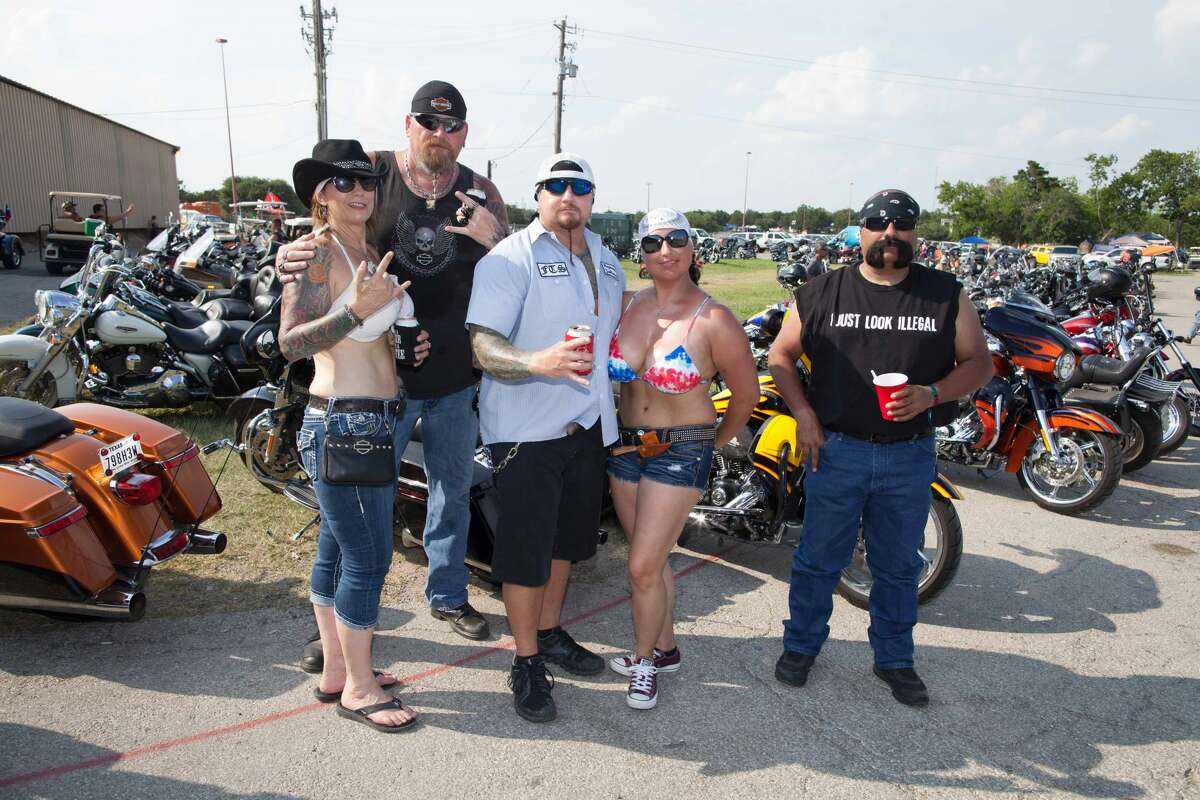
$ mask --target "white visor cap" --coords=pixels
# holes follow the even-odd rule
[[[588,181],[595,186],[595,178],[588,162],[578,155],[568,152],[561,152],[546,158],[539,167],[535,183],[539,184],[552,178],[583,179]],[[554,169],[561,162],[570,162],[579,168],[577,169]]]
[[[642,238],[652,231],[662,229],[684,229],[692,236],[692,231],[689,221],[683,213],[669,208],[657,208],[647,213],[640,221],[638,227],[638,237]]]

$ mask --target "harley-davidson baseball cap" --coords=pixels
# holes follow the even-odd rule
[[[466,121],[466,104],[460,92],[451,84],[444,81],[435,80],[427,83],[417,90],[413,97],[410,113],[415,114],[434,114]]]

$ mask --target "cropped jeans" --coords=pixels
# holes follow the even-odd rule
[[[784,650],[816,656],[828,637],[833,593],[840,579],[840,571],[850,563],[857,543],[861,520],[873,581],[869,601],[870,625],[867,633],[879,669],[912,668],[914,652],[912,630],[917,620],[917,585],[924,564],[917,552],[923,541],[931,503],[930,485],[937,472],[933,436],[898,443],[875,444],[826,429],[817,471],[808,470],[805,480],[806,504],[802,538],[794,553],[789,596],[790,618],[784,624]]]
[[[363,630],[374,628],[377,623],[382,588],[391,563],[393,548],[393,507],[396,483],[380,486],[333,485],[321,480],[321,454],[327,426],[330,434],[344,436],[394,435],[398,417],[390,413],[351,412],[330,414],[306,408],[301,428],[297,434],[298,451],[305,470],[311,477],[319,505],[321,518],[316,554],[311,573],[310,599],[314,605],[334,608],[336,617],[348,628]]]

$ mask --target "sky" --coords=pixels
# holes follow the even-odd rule
[[[1200,38],[1200,0],[969,3],[914,0],[904,4],[630,2],[408,3],[324,0],[338,11],[328,63],[329,135],[360,140],[370,150],[403,146],[403,121],[414,90],[434,77],[455,83],[466,99],[470,126],[461,162],[483,173],[494,159],[493,177],[507,202],[528,207],[537,164],[553,150],[553,116],[558,34],[552,23],[564,16],[573,26],[578,78],[566,80],[563,147],[588,159],[597,177],[597,210],[651,207],[728,208],[785,209],[805,203],[833,208],[858,205],[877,188],[906,187],[925,208],[936,206],[936,183],[1014,174],[1030,158],[1086,187],[1087,153],[1116,153],[1119,168],[1130,168],[1148,149],[1194,150],[1200,117],[1193,53]],[[0,74],[179,146],[176,171],[189,189],[212,188],[230,173],[218,37],[224,37],[234,163],[239,174],[286,178],[316,140],[314,68],[301,34],[298,0],[171,2],[0,2]]]

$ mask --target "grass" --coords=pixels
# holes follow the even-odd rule
[[[779,302],[788,296],[775,279],[779,264],[767,259],[738,260],[734,259],[702,267],[700,286],[717,300],[729,307],[739,319],[744,319],[761,310],[768,305]],[[652,282],[637,277],[641,266],[631,261],[622,261],[629,290],[635,290],[648,286]]]

